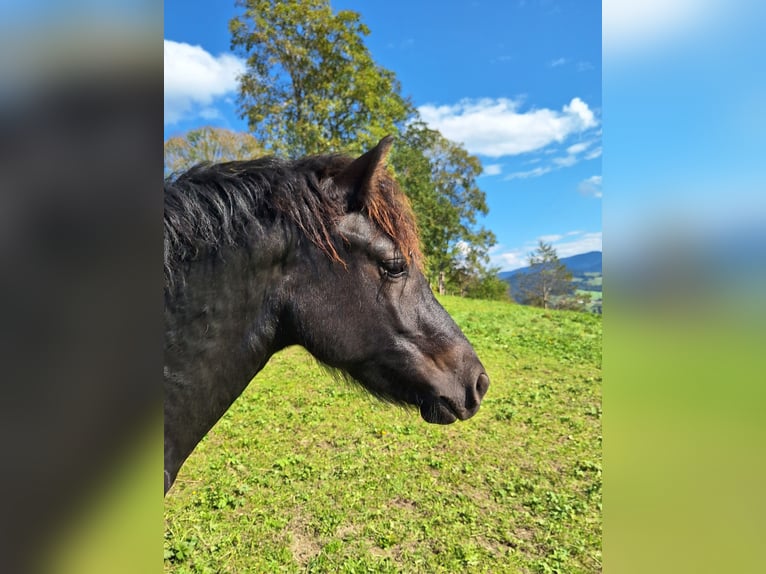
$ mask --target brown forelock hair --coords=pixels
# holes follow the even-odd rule
[[[391,174],[386,168],[379,168],[370,182],[373,187],[361,211],[376,225],[394,241],[398,250],[409,264],[413,264],[422,271],[423,267],[423,259],[416,222],[411,203]]]

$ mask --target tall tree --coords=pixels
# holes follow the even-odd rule
[[[233,49],[247,58],[247,70],[240,80],[239,104],[241,116],[247,119],[250,130],[273,152],[293,156],[331,151],[360,152],[370,147],[386,134],[400,134],[390,160],[416,212],[431,282],[438,285],[440,278],[464,291],[458,284],[465,277],[487,277],[488,248],[495,242],[494,235],[477,224],[477,217],[488,212],[485,196],[475,183],[482,170],[479,160],[417,119],[416,111],[408,100],[402,97],[395,75],[374,62],[363,41],[370,32],[356,12],[345,10],[334,12],[328,0],[236,0],[243,12],[230,22]]]
[[[250,130],[273,151],[296,156],[325,152],[329,150],[357,152],[372,146],[385,135],[398,132],[398,128],[413,111],[411,104],[399,95],[400,87],[393,73],[375,64],[363,40],[370,32],[356,12],[345,10],[334,13],[328,0],[237,0],[236,5],[245,12],[231,20],[232,48],[247,57],[247,70],[241,78],[239,97],[240,114],[247,119]]]
[[[412,121],[400,137],[391,156],[391,162],[400,183],[410,199],[417,217],[423,249],[427,262],[427,275],[432,285],[451,284],[457,292],[465,291],[459,286],[470,277],[476,278],[485,275],[489,249],[495,242],[495,235],[477,224],[477,216],[488,212],[485,194],[479,189],[476,180],[482,170],[481,162],[460,145],[445,138],[438,131],[428,128],[422,121]]]
[[[569,308],[576,289],[572,274],[560,260],[554,247],[550,244],[540,240],[537,249],[529,254],[529,270],[519,279],[519,299],[524,304],[546,308]]]
[[[205,162],[215,163],[225,161],[242,160],[260,156],[264,154],[264,148],[256,138],[250,134],[237,132],[221,128],[208,126],[194,129],[182,135],[169,138],[164,144],[164,168],[166,174],[184,170],[198,163]]]

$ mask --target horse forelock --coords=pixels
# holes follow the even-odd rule
[[[337,249],[336,223],[346,212],[348,190],[338,188],[331,179],[353,160],[339,155],[311,157],[293,161],[270,158],[214,164],[200,164],[184,173],[165,179],[164,243],[165,289],[171,291],[186,262],[228,246],[242,245],[255,240],[253,223],[288,222],[332,260],[344,263]],[[382,170],[373,181],[374,189],[368,196],[361,210],[370,220],[392,239],[404,257],[418,266],[422,266],[422,258],[413,212],[409,202],[387,170]]]
[[[392,239],[401,253],[409,264],[414,264],[422,270],[423,260],[414,213],[407,197],[387,170],[383,170],[377,174],[372,183],[374,190],[369,195],[363,209],[368,218]]]

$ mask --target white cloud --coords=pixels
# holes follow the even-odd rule
[[[492,267],[498,267],[502,271],[509,271],[528,266],[528,250],[517,249],[512,251],[506,251],[492,255],[490,259]]]
[[[502,164],[489,164],[484,167],[483,175],[491,176],[498,175],[502,172]]]
[[[566,155],[551,158],[545,161],[550,161],[549,165],[543,166],[539,166],[532,170],[514,172],[506,176],[504,180],[522,179],[538,177],[559,169],[572,166],[584,159],[589,160],[601,156],[601,147],[591,151],[585,155],[581,155],[590,148],[597,140],[592,140],[573,144],[566,148]],[[561,153],[556,149],[543,150],[544,154],[549,155],[556,153]],[[525,164],[538,163],[541,161],[539,157],[524,162]]]
[[[510,174],[503,179],[507,180],[520,179],[525,179],[533,177],[538,177],[550,172],[554,168],[550,167],[538,167],[531,170],[520,172],[515,172]]]
[[[439,106],[428,104],[420,107],[419,112],[424,121],[449,139],[462,143],[470,153],[494,157],[516,155],[541,149],[553,143],[563,143],[569,136],[584,132],[598,125],[595,114],[582,99],[575,97],[559,111],[546,108],[520,111],[520,101],[503,98],[495,99],[463,100],[456,104]]]
[[[592,63],[588,61],[582,60],[575,62],[568,58],[561,57],[557,59],[552,60],[547,63],[548,67],[554,68],[572,64],[578,72],[584,72],[589,71],[595,69],[595,67]]]
[[[577,190],[584,195],[598,198],[602,197],[602,175],[594,175],[580,182]]]
[[[237,78],[246,70],[244,61],[230,54],[224,54],[214,57],[200,46],[195,46],[165,39],[164,44],[164,121],[166,125],[174,124],[187,117],[199,115],[206,118],[217,117],[218,112],[212,105],[216,99],[235,92],[237,88]]]
[[[589,109],[588,105],[579,98],[576,97],[571,100],[571,102],[563,107],[563,110],[566,115],[576,115],[580,121],[580,131],[584,131],[586,129],[597,125],[593,112]]]
[[[503,246],[498,246],[490,252],[491,265],[498,267],[503,271],[508,271],[528,266],[529,254],[535,250],[540,240],[553,245],[559,258],[595,251],[602,251],[602,232],[584,232],[580,229],[559,234],[543,235],[518,248],[508,249]]]
[[[527,252],[534,251],[537,247],[537,242],[542,241],[553,246],[559,258],[567,257],[592,251],[602,251],[602,232],[585,232],[578,230],[557,234],[545,235],[538,237],[534,244],[529,244]]]
[[[602,232],[590,232],[588,233],[581,233],[581,236],[574,240],[561,242],[554,244],[558,257],[561,258],[592,251],[602,251]]]
[[[553,158],[553,162],[556,166],[563,167],[569,167],[574,165],[583,159],[593,159],[601,155],[601,149],[600,147],[584,156],[579,156],[598,140],[591,140],[588,141],[577,143],[570,146],[566,149],[567,155],[562,157]]]
[[[568,155],[561,157],[553,158],[553,162],[558,166],[563,167],[570,167],[579,161],[575,155]]]
[[[198,114],[202,118],[210,120],[220,118],[221,114],[219,110],[213,107],[207,107],[200,110]]]
[[[582,142],[570,146],[566,149],[568,154],[573,155],[580,153],[586,150],[590,146],[592,142]]]
[[[602,155],[602,148],[600,145],[599,147],[594,149],[584,156],[586,160],[596,159]]]

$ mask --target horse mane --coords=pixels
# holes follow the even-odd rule
[[[209,256],[226,247],[240,246],[257,241],[257,233],[266,223],[291,225],[316,246],[331,260],[344,263],[336,248],[336,223],[347,211],[348,190],[337,188],[332,179],[354,160],[344,155],[325,155],[293,160],[285,160],[272,157],[215,164],[201,163],[179,175],[172,175],[164,181],[164,261],[166,294],[171,290],[184,263]],[[394,241],[398,249],[407,260],[422,267],[422,257],[413,213],[408,200],[387,170],[382,170],[374,182],[376,188],[362,208],[363,213]]]

